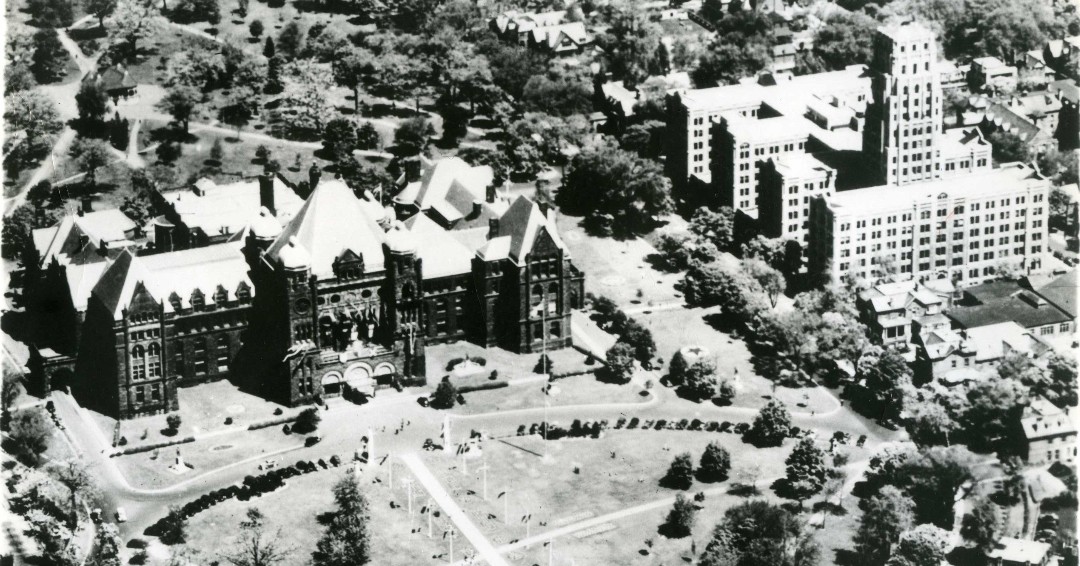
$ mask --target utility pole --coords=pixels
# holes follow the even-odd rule
[[[553,538],[549,538],[548,549],[549,547],[548,559],[549,557],[548,566],[553,566],[554,562],[554,551],[553,553],[554,542]]]
[[[428,528],[428,534],[429,540],[433,535],[432,524],[432,520],[433,510],[431,498],[429,497],[426,507]]]
[[[386,460],[388,467],[388,485],[391,491],[393,490],[393,468],[392,455],[388,453]]]
[[[408,514],[411,520],[413,509],[413,504],[412,506],[413,498],[412,496],[413,494],[412,488],[413,484],[413,478],[406,478],[400,481],[406,486],[407,492],[407,502]]]
[[[487,472],[489,468],[485,461],[479,469],[482,473],[482,492],[483,500],[486,501],[488,500],[487,489]]]

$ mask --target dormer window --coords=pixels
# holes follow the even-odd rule
[[[196,289],[193,293],[190,301],[192,309],[197,311],[205,308],[205,299],[204,295],[200,290]]]
[[[228,294],[223,286],[219,285],[215,293],[213,298],[215,303],[218,307],[224,307],[228,300]]]
[[[251,299],[251,290],[246,282],[241,282],[236,292],[237,299],[243,303],[249,302]]]
[[[175,313],[181,311],[182,307],[182,300],[177,293],[173,292],[170,296],[169,301]]]

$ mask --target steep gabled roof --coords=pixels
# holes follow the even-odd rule
[[[103,260],[105,255],[97,253],[102,243],[120,248],[132,244],[129,240],[137,226],[133,221],[117,209],[109,209],[77,215],[67,215],[54,226],[33,231],[33,240],[39,256],[41,266],[46,266],[56,258],[61,265],[89,263]]]
[[[312,273],[321,278],[334,277],[333,263],[347,248],[363,258],[366,272],[383,271],[384,261],[382,246],[386,235],[376,220],[369,216],[370,211],[341,180],[329,180],[319,184],[296,215],[289,223],[268,250],[267,256],[277,262],[282,250],[293,236],[310,255],[310,265]]]
[[[1076,305],[1078,289],[1077,284],[1077,270],[1073,269],[1036,290],[1035,292],[1073,318],[1077,317]]]
[[[557,247],[563,249],[569,258],[569,251],[558,234],[553,215],[549,217],[542,212],[540,205],[524,196],[519,196],[511,205],[505,214],[499,219],[499,230],[497,236],[510,236],[509,249],[507,255],[508,259],[519,265],[523,263],[526,255],[531,252],[541,232],[546,232]]]
[[[202,293],[207,303],[211,303],[219,287],[226,290],[228,300],[235,300],[238,290],[244,285],[253,296],[254,288],[247,274],[248,266],[240,248],[234,244],[221,244],[212,246],[139,257],[125,250],[105,268],[90,294],[102,303],[117,320],[130,304],[140,286],[156,301],[164,302],[165,313],[173,312],[176,307],[170,299],[175,294],[179,299],[179,308],[191,308],[191,297],[198,291]]]

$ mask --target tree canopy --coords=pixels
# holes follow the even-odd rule
[[[657,217],[669,214],[673,211],[673,202],[670,195],[670,182],[658,164],[611,145],[606,144],[592,149],[587,149],[573,159],[559,194],[559,204],[572,211],[584,213],[592,220],[603,225],[616,235],[629,235],[651,231]]]

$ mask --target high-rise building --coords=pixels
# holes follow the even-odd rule
[[[942,96],[940,77],[935,65],[937,57],[936,39],[933,32],[916,22],[881,28],[875,36],[870,70],[873,75],[871,85],[872,96],[866,108],[866,126],[863,133],[863,151],[876,167],[885,185],[901,185],[938,178],[941,174]]]

